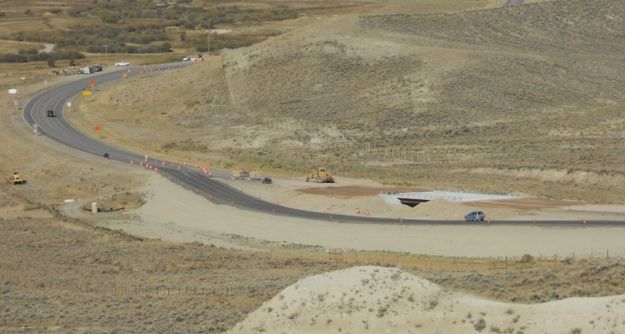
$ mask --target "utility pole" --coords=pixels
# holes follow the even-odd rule
[[[105,64],[106,64],[108,60],[107,61],[108,55],[108,45],[103,45],[105,49]]]

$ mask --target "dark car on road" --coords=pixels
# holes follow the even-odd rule
[[[481,211],[475,211],[471,212],[464,217],[465,219],[465,221],[473,221],[471,222],[478,221],[484,221],[486,217],[486,215]]]
[[[56,115],[54,111],[55,110],[47,110],[47,117],[56,117]]]

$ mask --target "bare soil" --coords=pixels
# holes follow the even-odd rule
[[[285,332],[302,334],[307,333],[332,332],[359,333],[365,332],[382,333],[440,333],[459,334],[480,332],[541,334],[546,332],[559,333],[613,333],[622,327],[622,321],[625,311],[624,295],[601,298],[574,298],[550,303],[529,305],[507,304],[452,291],[401,270],[376,266],[361,266],[319,275],[301,280],[285,289],[233,328],[229,333],[240,333]]]
[[[532,210],[552,208],[564,208],[568,206],[578,205],[578,202],[542,199],[530,198],[523,198],[521,199],[508,200],[490,201],[480,201],[479,204],[480,206],[488,208],[512,208],[522,210]],[[468,205],[475,205],[475,203],[467,204]]]
[[[409,192],[428,191],[414,188],[400,187],[392,187],[386,188],[358,186],[337,186],[333,187],[324,187],[302,188],[296,190],[302,193],[327,196],[348,198],[366,196],[374,196],[382,192]]]
[[[98,198],[93,201],[97,203],[97,208],[104,210],[114,211],[121,210],[130,210],[138,208],[145,204],[146,199],[144,194],[135,192],[125,192],[121,193],[116,193],[110,196]],[[83,209],[87,211],[92,211],[91,202],[89,202],[83,206]]]

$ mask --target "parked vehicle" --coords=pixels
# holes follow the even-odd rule
[[[102,65],[96,64],[96,65],[84,67],[80,69],[81,74],[89,74],[102,71],[103,69]]]
[[[118,62],[114,64],[116,65],[115,66],[121,67],[125,66],[129,66],[131,64],[128,62]]]
[[[251,178],[251,173],[248,171],[237,171],[232,174],[231,179],[236,180],[250,180]]]
[[[269,177],[264,177],[262,181],[263,184],[272,184],[272,179]]]
[[[469,221],[473,222],[478,221],[484,221],[486,218],[486,216],[484,212],[480,211],[474,211],[472,212],[471,212],[464,217],[465,219],[465,221]]]
[[[56,117],[56,115],[54,111],[55,110],[47,110],[47,117]]]

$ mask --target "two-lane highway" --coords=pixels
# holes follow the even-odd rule
[[[59,143],[87,153],[95,155],[94,159],[103,159],[104,153],[108,153],[112,159],[126,164],[130,161],[144,161],[144,155],[136,153],[98,141],[73,128],[64,118],[64,108],[68,100],[89,87],[89,81],[93,79],[98,86],[121,78],[125,70],[121,71],[115,71],[81,77],[80,79],[52,88],[33,97],[26,105],[23,112],[24,119],[32,127],[36,127],[41,134]],[[203,173],[198,169],[187,166],[173,168],[170,162],[163,166],[152,161],[159,169],[160,173],[176,183],[203,196],[217,204],[234,205],[238,208],[256,211],[266,214],[270,214],[328,221],[358,223],[393,224],[465,225],[470,223],[462,221],[432,221],[424,220],[383,218],[343,215],[301,210],[282,206],[261,200],[238,190],[218,180]],[[584,224],[580,221],[542,221],[538,225],[597,226],[625,226],[625,222],[613,221],[588,221]],[[499,221],[490,223],[496,225],[527,225],[531,223],[527,221]],[[161,70],[174,69],[183,65],[177,64],[153,66],[152,70]],[[46,110],[54,110],[58,117],[47,117]],[[135,75],[140,70],[133,68],[128,75]]]

